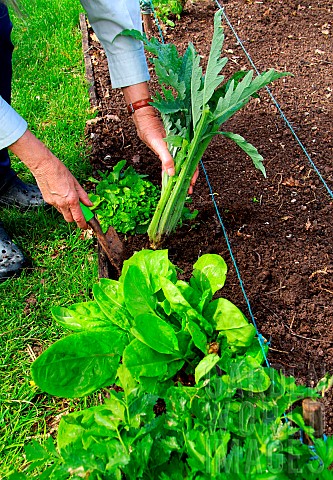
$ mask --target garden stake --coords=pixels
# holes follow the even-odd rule
[[[150,0],[142,0],[140,1],[141,13],[143,22],[144,32],[146,33],[147,37],[149,37],[152,31],[153,25],[153,17],[152,19],[153,10],[152,5]]]
[[[119,237],[114,228],[110,227],[109,228],[106,234],[104,234],[101,228],[100,223],[88,207],[80,203],[80,205],[86,221],[96,235],[99,245],[105,254],[109,262],[108,268],[109,278],[118,279],[121,273],[123,261],[123,245]]]
[[[310,426],[314,428],[314,437],[318,438],[322,437],[324,432],[323,419],[322,408],[322,404],[318,401],[316,401],[311,398],[305,398],[302,402],[303,417],[306,425]],[[304,443],[309,445],[313,445],[312,441],[307,434],[304,434]]]

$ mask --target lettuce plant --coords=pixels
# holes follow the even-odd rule
[[[93,204],[92,210],[97,217],[104,233],[105,233],[111,225],[117,232],[125,234],[142,234],[146,233],[150,222],[152,218],[157,205],[161,189],[145,178],[148,176],[140,174],[131,166],[124,168],[126,164],[126,160],[122,160],[117,163],[109,173],[98,172],[101,177],[101,181],[90,177],[90,181],[96,184],[95,193],[90,193],[89,197]],[[181,217],[179,221],[180,226],[185,222],[196,218],[198,211],[196,210],[191,211],[187,206],[184,206],[181,213]],[[191,203],[191,198],[187,196],[186,203]]]
[[[147,229],[152,217],[157,204],[160,193],[160,189],[145,178],[146,176],[136,172],[134,168],[130,166],[125,169],[126,159],[118,162],[108,174],[98,173],[102,176],[100,181],[91,178],[90,180],[96,184],[96,192],[88,195],[94,205],[91,209],[96,214],[104,234],[111,225],[117,232],[124,233],[135,234],[146,233]]]
[[[68,307],[54,307],[52,313],[59,325],[76,332],[59,340],[46,350],[32,365],[32,375],[35,383],[45,391],[54,395],[66,397],[79,397],[91,393],[97,389],[115,383],[120,360],[134,378],[150,393],[156,393],[173,384],[172,379],[182,368],[194,375],[197,382],[221,360],[217,353],[209,353],[210,344],[215,343],[226,349],[230,346],[241,350],[252,345],[259,349],[254,328],[236,306],[226,298],[213,299],[214,294],[224,286],[227,269],[225,262],[220,256],[211,254],[204,255],[195,263],[191,280],[187,282],[178,279],[176,267],[169,261],[167,250],[141,250],[125,261],[119,281],[103,279],[93,287],[93,300]],[[263,374],[262,383],[268,379]]]
[[[139,32],[127,29],[121,34],[132,36],[144,42],[147,51],[154,55],[152,60],[162,93],[157,92],[151,104],[160,112],[166,132],[166,142],[175,162],[175,177],[167,177],[166,173],[162,185],[161,196],[148,230],[149,237],[153,244],[158,245],[164,235],[170,234],[177,226],[187,194],[191,179],[204,153],[213,137],[218,133],[232,140],[250,156],[255,166],[265,175],[262,157],[254,146],[250,144],[241,136],[232,132],[220,131],[220,127],[235,113],[245,106],[256,92],[271,82],[289,74],[285,72],[281,73],[271,69],[254,78],[253,71],[246,72],[236,72],[229,81],[225,81],[221,71],[229,59],[221,57],[224,35],[221,25],[221,10],[214,15],[214,32],[205,75],[200,64],[201,57],[191,43],[183,56],[179,55],[174,44],[161,44],[154,37],[150,40]]]

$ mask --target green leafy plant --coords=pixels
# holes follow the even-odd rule
[[[102,179],[98,181],[92,178],[89,179],[96,184],[96,193],[90,193],[89,196],[94,205],[91,209],[97,215],[104,233],[106,232],[109,226],[113,226],[117,232],[134,234],[135,233],[146,233],[150,221],[157,204],[160,193],[159,188],[149,181],[145,179],[146,175],[142,175],[136,172],[134,168],[130,166],[123,170],[126,164],[126,160],[122,160],[114,166],[112,172],[106,174],[99,172]]]
[[[54,317],[60,325],[76,332],[59,340],[46,350],[32,365],[32,375],[35,382],[45,391],[54,395],[68,397],[80,397],[115,382],[120,360],[134,378],[145,386],[146,391],[154,394],[171,385],[173,376],[184,367],[192,371],[198,382],[204,373],[213,368],[218,359],[217,355],[207,355],[210,342],[222,342],[223,338],[240,348],[256,344],[255,330],[239,309],[228,300],[221,298],[213,300],[213,295],[224,285],[227,269],[225,262],[220,256],[208,254],[201,256],[195,264],[190,282],[178,280],[175,266],[169,261],[167,250],[141,250],[125,262],[119,281],[103,279],[93,287],[94,300],[67,307],[55,307],[52,311]]]
[[[118,390],[109,390],[109,398],[105,398],[103,404],[66,415],[60,420],[56,447],[50,438],[43,446],[34,441],[26,447],[26,457],[30,464],[26,472],[30,475],[35,472],[33,477],[59,479],[75,478],[104,479],[132,479],[137,478],[163,480],[233,479],[238,480],[285,480],[289,479],[326,480],[333,478],[328,468],[333,460],[333,439],[315,439],[311,428],[306,426],[297,408],[288,417],[295,422],[291,426],[284,411],[305,396],[317,396],[316,390],[296,385],[293,378],[285,377],[274,369],[265,369],[266,381],[261,386],[258,371],[248,374],[246,383],[240,365],[246,356],[233,354],[233,368],[227,367],[219,375],[213,372],[196,386],[172,385],[164,393],[162,398],[145,392],[140,383],[136,382],[124,365],[120,366],[117,373]],[[314,441],[313,450],[301,443],[298,436],[301,426]],[[162,403],[163,407],[159,412],[156,407]],[[44,472],[37,471],[43,466]]]
[[[196,261],[190,282],[177,280],[176,269],[168,259],[167,251],[142,250],[126,261],[119,281],[102,279],[93,289],[94,300],[66,308],[54,307],[53,314],[59,324],[77,332],[58,341],[46,350],[32,365],[32,374],[35,381],[44,391],[60,396],[81,396],[114,383],[115,387],[104,390],[103,404],[65,415],[60,421],[56,446],[50,438],[43,446],[34,441],[26,447],[26,459],[30,464],[26,471],[29,478],[72,479],[116,479],[197,480],[201,479],[270,480],[291,479],[324,480],[333,478],[328,468],[333,460],[333,439],[315,439],[313,429],[305,424],[298,406],[291,411],[291,407],[305,397],[317,398],[332,385],[331,377],[324,377],[315,389],[296,384],[295,379],[263,365],[267,350],[255,335],[255,330],[236,306],[224,298],[212,298],[225,283],[227,269],[224,260],[217,255],[204,255]],[[314,450],[300,442],[300,429],[314,441]],[[11,480],[25,478],[24,473],[12,475]]]
[[[253,78],[253,71],[246,72],[237,72],[225,83],[221,71],[229,59],[221,57],[224,35],[221,25],[221,10],[214,15],[214,33],[206,70],[204,76],[200,64],[201,57],[190,43],[183,57],[179,55],[174,44],[161,44],[154,37],[150,40],[139,32],[132,30],[123,31],[121,35],[129,35],[143,41],[147,50],[154,56],[151,60],[163,93],[157,92],[151,104],[160,112],[167,135],[166,140],[169,149],[174,158],[176,174],[173,178],[166,175],[162,183],[161,197],[148,230],[149,237],[155,245],[159,244],[163,236],[171,233],[177,226],[192,177],[204,153],[213,137],[218,133],[232,140],[250,156],[255,166],[265,175],[262,156],[258,153],[257,149],[238,134],[218,130],[222,125],[236,112],[246,105],[256,92],[271,82],[289,74],[285,72],[280,73],[272,69]]]
[[[164,24],[174,28],[175,24],[170,18],[175,16],[178,21],[185,5],[185,0],[158,0],[154,2],[157,16]]]
[[[89,196],[94,205],[90,208],[96,214],[104,234],[111,225],[118,233],[141,234],[146,233],[149,224],[152,218],[157,205],[160,194],[160,188],[156,186],[151,182],[145,179],[148,175],[143,175],[136,172],[132,165],[123,170],[126,164],[126,160],[122,160],[114,166],[112,172],[105,174],[99,171],[101,177],[100,181],[90,177],[90,181],[96,184],[96,193],[90,193]],[[185,222],[195,219],[199,210],[190,210],[187,206],[183,206],[179,223],[180,227]],[[187,204],[191,203],[191,198],[187,196],[186,201]]]
[[[93,287],[94,300],[66,308],[55,307],[52,314],[61,325],[76,332],[58,341],[46,350],[32,365],[33,380],[45,391],[58,396],[81,396],[115,383],[115,388],[107,389],[103,404],[65,416],[60,421],[56,447],[50,438],[43,446],[35,441],[26,447],[28,474],[40,478],[65,479],[69,478],[112,479],[226,479],[257,480],[299,479],[316,480],[333,478],[328,468],[333,460],[331,437],[325,441],[314,438],[312,428],[306,426],[298,408],[288,411],[294,404],[305,397],[316,397],[331,385],[331,378],[324,378],[315,390],[295,383],[295,379],[263,365],[267,350],[255,335],[255,330],[238,308],[225,298],[213,298],[226,281],[227,266],[219,255],[204,255],[196,261],[190,282],[178,280],[176,267],[169,261],[166,250],[142,250],[125,262],[119,281],[103,279]],[[316,454],[299,440],[300,428],[313,439]],[[24,474],[15,474],[12,479],[25,478]]]

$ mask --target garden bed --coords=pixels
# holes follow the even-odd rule
[[[333,365],[332,301],[333,297],[332,220],[333,201],[266,92],[229,120],[225,129],[240,134],[256,146],[265,159],[267,180],[253,168],[251,160],[230,142],[223,138],[214,138],[204,156],[203,160],[251,306],[260,333],[271,342],[269,357],[271,365],[293,375],[300,381],[312,387],[327,372],[332,373]],[[238,0],[226,3],[226,13],[260,72],[272,67],[295,75],[276,82],[270,89],[329,186],[333,189],[332,145],[331,140],[332,88],[329,79],[333,61],[333,48],[331,20],[332,11],[328,0],[320,2],[306,1],[246,2]],[[138,138],[120,91],[111,89],[105,54],[90,31],[90,55],[92,60],[98,116],[86,126],[92,149],[91,158],[95,178],[98,170],[107,171],[123,158],[140,173],[146,173],[154,183],[159,183],[161,171],[158,160]],[[163,246],[169,250],[170,260],[183,270],[183,278],[187,279],[197,258],[204,253],[218,253],[227,261],[229,272],[223,294],[248,314],[247,307],[205,177],[201,170],[193,196],[193,206],[200,211],[196,220],[180,229],[166,240]],[[188,2],[183,15],[174,28],[164,31],[165,42],[174,42],[181,52],[192,41],[205,62],[209,50],[216,4],[212,1],[202,0],[196,3]],[[230,60],[224,71],[230,74],[242,68],[250,69],[248,61],[227,24],[224,51]],[[150,246],[146,235],[122,236],[127,258],[137,251]],[[326,433],[333,434],[332,393],[326,395]],[[152,70],[151,91],[157,87]]]

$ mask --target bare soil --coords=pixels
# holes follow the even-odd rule
[[[269,360],[272,366],[296,377],[300,381],[312,387],[327,372],[333,373],[333,292],[332,221],[333,201],[304,152],[285,123],[268,93],[264,92],[224,126],[224,130],[239,133],[256,146],[265,159],[267,179],[254,169],[250,160],[233,144],[222,138],[215,138],[203,158],[215,198],[259,331],[270,343]],[[332,4],[327,0],[273,0],[253,1],[235,0],[224,4],[226,14],[258,70],[263,71],[271,67],[291,72],[295,75],[276,82],[270,90],[329,187],[333,189],[332,134],[332,67],[333,63]],[[96,175],[98,170],[107,170],[124,158],[141,173],[147,173],[151,181],[160,183],[160,165],[155,156],[138,138],[120,90],[111,89],[105,54],[90,31],[90,54],[93,66],[98,118],[87,125],[87,133],[92,145],[91,161]],[[187,279],[198,256],[208,252],[222,255],[230,268],[223,294],[248,314],[248,310],[204,174],[201,172],[193,197],[193,206],[200,212],[195,222],[184,226],[165,241],[163,247],[168,249],[171,261],[183,270],[183,276]],[[216,5],[214,1],[186,2],[184,13],[173,29],[164,29],[164,41],[175,43],[181,53],[192,41],[205,62],[209,51]],[[225,36],[224,53],[230,58],[224,73],[227,77],[236,70],[252,68],[228,23],[224,20]],[[136,250],[150,247],[147,236],[123,237],[127,258]],[[333,435],[332,391],[324,398],[326,433]],[[156,81],[152,70],[151,90],[156,89]]]

